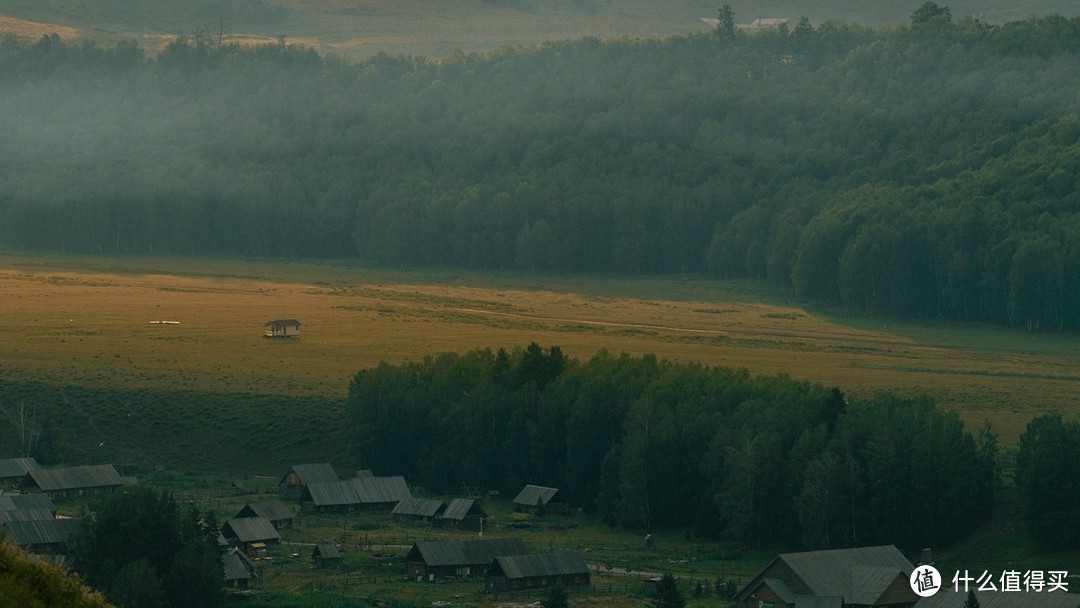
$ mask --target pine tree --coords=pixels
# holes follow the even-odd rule
[[[543,608],[568,608],[569,604],[568,600],[568,596],[565,590],[561,585],[550,588],[544,597],[541,601]]]
[[[675,579],[671,573],[665,573],[659,582],[656,592],[650,605],[653,608],[685,608],[686,603],[679,590]]]

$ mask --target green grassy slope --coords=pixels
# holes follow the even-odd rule
[[[43,464],[117,463],[138,465],[143,470],[157,466],[188,471],[210,471],[228,475],[243,473],[274,475],[283,473],[293,463],[330,461],[341,467],[349,464],[345,424],[345,408],[343,400],[321,398],[184,391],[92,389],[0,380],[0,405],[7,416],[0,416],[10,432],[0,433],[0,455],[23,454],[12,409],[23,403],[35,418],[33,426],[41,432],[37,451]]]

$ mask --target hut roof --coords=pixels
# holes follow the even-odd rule
[[[308,484],[307,489],[312,501],[318,506],[337,506],[344,505],[397,503],[402,500],[411,498],[411,493],[403,477],[379,477],[359,478],[323,483]]]
[[[37,487],[44,491],[79,489],[105,487],[118,487],[123,485],[122,479],[113,466],[106,464],[104,465],[93,465],[51,469],[34,469],[27,472]]]
[[[29,521],[42,521],[56,519],[54,510],[35,508],[29,509],[13,510],[0,510],[0,522]]]
[[[485,517],[486,513],[476,505],[475,499],[455,498],[449,504],[440,517],[443,519],[463,521],[475,508],[474,514]]]
[[[341,558],[341,554],[336,544],[328,542],[323,542],[321,543],[317,543],[312,553],[312,557],[320,556],[323,559],[337,559]]]
[[[408,498],[398,502],[392,512],[395,515],[401,515],[419,517],[434,517],[445,508],[445,504],[442,500],[434,499]]]
[[[553,498],[558,491],[558,489],[548,487],[532,485],[526,485],[513,500],[514,504],[533,506],[538,504],[545,505]]]
[[[809,595],[843,597],[845,604],[863,604],[872,605],[898,576],[910,577],[913,567],[894,545],[780,554],[756,577],[735,596],[737,600],[743,599],[765,580],[764,574],[770,571],[777,561],[782,561],[810,591]]]
[[[306,464],[292,465],[289,471],[296,474],[300,481],[301,485],[309,485],[313,483],[319,483],[335,482],[340,479],[337,474],[329,463],[315,463],[311,464]],[[288,476],[288,473],[281,480],[283,483]]]
[[[25,521],[13,521],[0,524],[7,532],[7,536],[17,544],[23,546],[66,543],[72,536],[78,533],[81,528],[81,519],[49,519],[47,520]]]
[[[492,539],[472,541],[422,541],[415,543],[407,556],[408,561],[422,561],[429,566],[488,565],[497,556],[526,554],[527,550],[522,540],[518,538],[508,538],[506,539]]]
[[[264,324],[264,327],[280,328],[287,327],[300,327],[300,321],[293,319],[279,319],[270,321]]]
[[[253,577],[254,563],[244,554],[238,550],[234,549],[223,554],[222,558],[224,573],[224,580],[228,581],[237,580],[247,580]]]
[[[556,576],[574,574],[587,574],[589,570],[580,554],[573,552],[562,552],[560,553],[548,553],[525,555],[512,555],[498,556],[494,558],[493,568],[504,575],[509,579],[527,578],[545,576]]]
[[[31,470],[42,468],[32,456],[27,458],[20,458],[0,459],[0,478],[7,478],[22,477]]]
[[[393,503],[412,498],[410,490],[403,476],[388,476],[386,477],[367,477],[355,478],[350,480],[361,503]]]
[[[5,494],[0,497],[0,511],[14,511],[34,509],[39,509],[48,510],[55,513],[55,507],[51,499],[46,494]]]
[[[333,506],[359,504],[359,500],[354,487],[349,480],[341,481],[310,483],[305,487],[313,503],[317,506]]]
[[[237,514],[236,518],[255,517],[262,517],[272,522],[275,521],[294,519],[295,515],[291,508],[278,500],[266,500],[249,503]]]
[[[273,540],[280,540],[280,535],[268,519],[261,517],[232,518],[222,526],[222,533],[227,537],[235,537],[241,542],[246,543]]]

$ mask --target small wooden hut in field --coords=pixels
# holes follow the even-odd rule
[[[341,558],[341,554],[338,548],[334,543],[326,542],[317,543],[312,553],[312,559],[317,567],[323,567],[338,562]]]
[[[264,337],[278,338],[281,337],[298,337],[300,334],[300,322],[294,319],[281,319],[269,321],[263,326],[267,328]]]

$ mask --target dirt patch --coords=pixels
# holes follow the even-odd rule
[[[36,39],[42,36],[55,33],[63,40],[69,41],[78,37],[80,32],[78,29],[54,24],[36,22],[0,14],[0,34],[11,34],[17,37]]]

